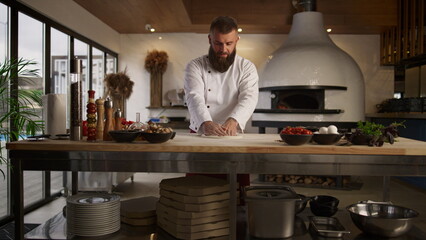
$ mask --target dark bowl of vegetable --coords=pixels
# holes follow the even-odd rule
[[[290,145],[302,145],[308,143],[312,138],[312,132],[309,130],[305,128],[301,127],[287,127],[281,131],[280,136],[283,141]]]
[[[302,145],[307,143],[311,140],[312,136],[313,135],[302,135],[284,134],[280,134],[280,136],[284,142],[285,142],[289,145]]]

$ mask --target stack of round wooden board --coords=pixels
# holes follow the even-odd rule
[[[156,223],[156,205],[159,199],[153,196],[148,196],[146,197],[137,198],[126,200],[121,202],[121,221],[127,224],[135,226],[145,226],[152,225]]]
[[[120,197],[116,195],[100,193],[84,193],[71,196],[67,198],[66,212],[67,226],[67,236],[83,236],[88,237],[101,236],[113,233],[120,229]]]
[[[229,235],[229,184],[224,180],[201,175],[191,176],[167,179],[163,179],[160,183],[160,198],[157,204],[157,225],[174,237],[180,239],[186,239],[191,240],[227,236]]]

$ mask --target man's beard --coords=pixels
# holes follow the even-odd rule
[[[210,45],[209,52],[209,59],[210,63],[212,66],[212,68],[221,73],[226,72],[233,63],[236,55],[236,49],[229,55],[226,58],[218,57],[218,54],[214,52],[213,48]]]

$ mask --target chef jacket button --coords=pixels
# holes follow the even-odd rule
[[[210,108],[210,106],[207,106],[207,108]]]
[[[211,89],[208,89],[208,91],[211,91]]]

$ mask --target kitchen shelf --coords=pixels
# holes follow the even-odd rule
[[[163,240],[178,240],[159,228],[154,225],[141,227],[132,226],[122,223],[119,231],[110,235],[102,236],[102,239],[132,239],[136,237],[140,239],[148,239],[153,233],[156,234],[157,238]],[[26,239],[51,239],[52,235],[56,239],[67,239],[65,231],[66,220],[60,212],[56,216],[31,231],[26,235]],[[296,240],[314,240],[323,239],[314,233],[310,233],[309,228],[309,216],[313,216],[308,206],[299,214],[295,217],[294,230],[294,234],[291,239]],[[348,229],[351,233],[344,236],[344,240],[369,240],[376,239],[375,237],[364,234],[355,226],[351,219],[349,214],[344,210],[344,206],[339,206],[339,210],[333,217],[337,218],[347,231]],[[246,240],[250,240],[255,238],[250,237],[248,229],[250,224],[247,221],[247,207],[237,207],[237,227],[237,239]],[[415,225],[413,228],[401,237],[405,240],[419,240],[426,239],[426,233]]]

